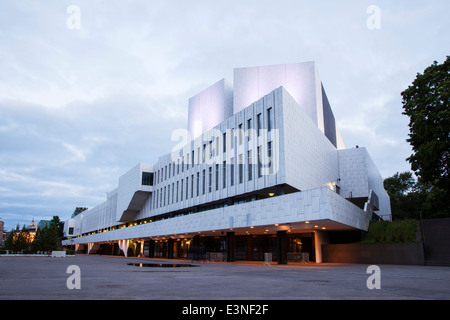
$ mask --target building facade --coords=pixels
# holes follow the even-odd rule
[[[281,264],[298,258],[321,262],[321,244],[327,243],[345,232],[367,231],[370,220],[375,216],[390,221],[391,215],[389,198],[383,187],[383,179],[365,148],[345,148],[335,121],[334,116],[314,62],[292,64],[235,69],[233,84],[224,79],[201,92],[189,100],[188,128],[176,147],[153,164],[139,164],[120,177],[117,188],[107,194],[106,201],[65,222],[66,245],[75,245],[77,250],[87,253],[101,252],[105,254],[142,254],[149,257],[186,258],[192,253],[220,253],[228,261],[241,260],[262,260],[266,252]]]

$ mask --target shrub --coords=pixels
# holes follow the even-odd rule
[[[409,219],[407,220],[393,221],[388,221],[372,222],[369,226],[368,232],[365,239],[364,239],[363,243],[395,243],[414,242],[416,239],[416,220]]]

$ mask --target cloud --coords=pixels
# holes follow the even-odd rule
[[[384,177],[409,169],[405,159],[411,151],[405,140],[408,132],[406,117],[402,115],[400,93],[412,82],[416,73],[422,71],[435,60],[442,60],[449,51],[447,14],[450,4],[444,1],[377,1],[381,10],[382,30],[370,30],[366,27],[367,9],[371,1],[338,2],[285,0],[279,1],[127,1],[77,1],[81,14],[81,29],[67,29],[67,7],[75,3],[68,1],[41,1],[28,2],[1,2],[0,7],[0,191],[2,197],[1,216],[15,227],[15,220],[23,217],[59,215],[63,218],[71,214],[76,206],[94,206],[105,199],[105,193],[116,187],[119,176],[139,162],[155,163],[160,156],[170,152],[175,142],[170,141],[172,130],[187,127],[187,103],[189,98],[223,77],[232,80],[233,68],[240,67],[315,60],[346,146],[365,145]]]

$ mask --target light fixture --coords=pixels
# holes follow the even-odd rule
[[[267,194],[271,197],[273,197],[275,194],[276,193],[270,192]]]
[[[277,223],[275,224],[273,225],[275,226],[279,226],[279,224]]]
[[[327,228],[325,227],[320,228],[324,230]]]
[[[305,221],[305,224],[309,224],[310,222],[309,221]]]
[[[318,228],[320,226],[316,225],[315,224],[314,228]]]
[[[251,229],[255,228],[253,227],[255,226],[250,226]]]

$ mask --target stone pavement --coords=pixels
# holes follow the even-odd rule
[[[38,299],[55,300],[107,300],[111,299],[156,300],[262,300],[345,299],[384,299],[426,299],[435,300],[450,299],[450,267],[380,265],[379,289],[370,290],[367,286],[368,278],[373,275],[367,272],[368,265],[346,264],[296,264],[263,266],[263,262],[208,263],[195,263],[196,267],[165,268],[161,267],[141,267],[127,264],[132,263],[191,263],[184,260],[170,260],[90,255],[78,255],[62,258],[40,257],[14,257],[0,256],[0,300],[34,300]],[[80,289],[68,289],[67,282],[74,284],[76,273],[66,273],[71,264],[79,267],[79,279]]]

